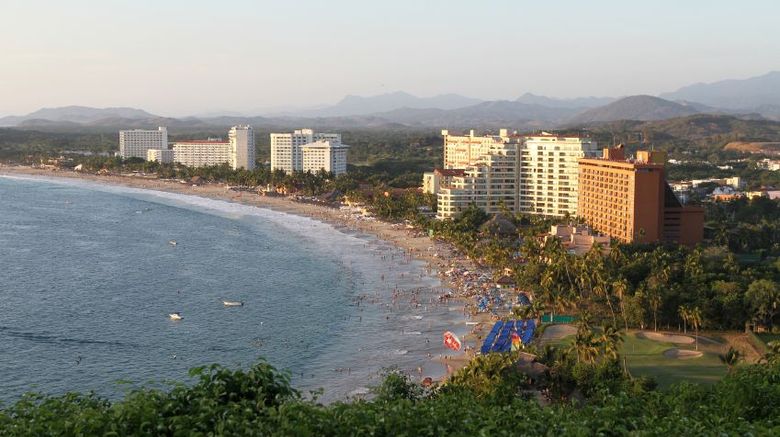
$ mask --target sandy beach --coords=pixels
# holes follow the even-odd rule
[[[429,274],[440,277],[444,290],[451,290],[451,299],[464,304],[464,315],[469,319],[470,333],[462,339],[466,351],[454,352],[450,355],[434,355],[432,359],[442,363],[451,373],[463,367],[473,355],[478,346],[486,327],[492,323],[490,315],[485,313],[473,314],[470,297],[477,287],[472,279],[489,275],[489,271],[480,268],[457,252],[451,245],[431,238],[426,234],[401,223],[390,223],[371,218],[366,218],[353,212],[327,206],[296,201],[292,198],[263,196],[250,191],[233,191],[225,184],[210,183],[201,185],[185,184],[178,181],[162,180],[155,176],[99,175],[69,171],[39,169],[23,166],[0,166],[0,174],[82,179],[101,183],[205,197],[244,204],[312,218],[330,224],[335,228],[366,233],[400,248],[410,260],[425,261]],[[469,278],[451,272],[471,272]]]

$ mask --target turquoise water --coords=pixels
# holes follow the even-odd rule
[[[407,262],[398,250],[384,242],[302,217],[201,197],[102,185],[85,181],[0,176],[0,399],[11,402],[27,390],[52,394],[90,390],[115,399],[129,387],[164,381],[185,381],[188,368],[213,363],[246,368],[261,357],[291,372],[294,384],[303,390],[325,388],[324,400],[342,399],[378,381],[381,369],[395,366],[415,374],[421,365],[424,375],[439,375],[443,369],[427,355],[446,353],[440,341],[443,330],[465,331],[461,307],[432,304],[440,292],[438,279],[426,276],[422,262]],[[225,308],[222,299],[245,301],[244,307]],[[183,321],[169,321],[168,313],[182,312]]]

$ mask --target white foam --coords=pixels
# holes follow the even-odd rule
[[[21,176],[0,174],[2,178],[21,180],[53,183],[115,194],[129,194],[142,196],[143,200],[152,201],[156,199],[166,201],[161,203],[173,206],[189,206],[196,211],[218,215],[228,218],[255,217],[267,220],[309,240],[315,240],[325,248],[333,248],[332,243],[333,237],[339,237],[343,242],[358,243],[362,244],[366,242],[354,236],[339,231],[330,224],[307,217],[273,210],[259,206],[248,205],[204,197],[193,194],[174,193],[150,189],[106,184],[84,180],[37,176]],[[343,251],[338,251],[341,256]]]

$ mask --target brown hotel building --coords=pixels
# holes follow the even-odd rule
[[[664,152],[654,151],[638,151],[636,160],[626,160],[623,145],[610,149],[603,149],[603,158],[580,158],[579,163],[579,191],[577,215],[585,219],[594,229],[624,242],[641,242],[646,243],[662,241],[694,246],[702,240],[704,215],[702,208],[682,206],[666,182],[664,167],[666,156]]]

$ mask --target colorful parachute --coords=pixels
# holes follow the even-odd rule
[[[511,337],[511,350],[514,351],[519,351],[522,347],[522,343],[520,335],[515,331],[516,332],[512,332]]]
[[[455,351],[459,351],[461,348],[461,342],[457,336],[451,332],[448,331],[443,334],[443,340],[446,347]]]

